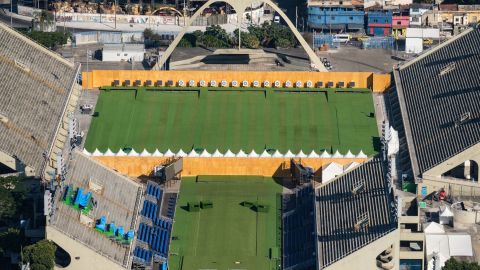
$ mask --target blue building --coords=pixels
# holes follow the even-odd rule
[[[321,30],[332,30],[337,31],[341,30],[350,31],[355,31],[359,30],[364,29],[364,20],[365,12],[354,7],[350,7],[314,6],[310,6],[308,9],[308,24],[310,28]]]
[[[392,11],[388,10],[377,10],[373,11],[368,11],[367,34],[377,36],[390,36],[392,32],[392,19],[393,15]]]

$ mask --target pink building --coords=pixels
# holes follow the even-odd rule
[[[399,14],[394,14],[392,18],[392,33],[395,38],[405,38],[406,32],[406,30],[409,26],[409,22],[410,18],[408,14],[405,14],[401,13]]]

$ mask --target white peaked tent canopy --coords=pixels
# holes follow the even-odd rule
[[[235,157],[235,155],[229,148],[224,155],[224,157]]]
[[[103,152],[102,154],[98,149],[94,149],[96,150],[92,153],[92,156],[103,156]]]
[[[132,149],[128,154],[128,156],[139,156],[139,152],[138,154],[132,147]]]
[[[259,156],[260,155],[256,153],[255,150],[251,149],[253,150],[248,154],[248,157],[253,158],[258,158]]]
[[[266,151],[268,150],[264,150],[260,155],[261,158],[265,158],[270,157],[272,156]]]
[[[306,158],[307,156],[301,149],[298,154],[295,156],[298,158]]]
[[[345,164],[344,171],[344,172],[349,171],[353,169],[359,165],[359,163],[357,162],[352,162],[350,163],[346,165]]]
[[[165,157],[172,157],[176,154],[174,153],[173,153],[169,148],[164,154]]]
[[[337,150],[332,156],[332,158],[343,158],[344,156]]]
[[[320,155],[321,158],[330,158],[331,156],[325,149]]]
[[[359,155],[358,153],[357,158],[367,158],[368,156],[362,151],[364,150],[360,150]]]
[[[320,157],[313,149],[310,154],[309,153],[308,158],[319,158]]]
[[[188,157],[199,157],[199,154],[193,149],[188,153]]]
[[[163,157],[163,155],[157,148],[152,154],[153,157]]]
[[[200,157],[211,157],[211,155],[205,148],[202,153],[201,152]]]
[[[145,148],[140,154],[140,156],[145,157],[147,157],[152,156],[151,152],[150,154]]]
[[[356,156],[349,150],[345,155],[344,157],[347,158],[355,158]]]
[[[240,150],[236,155],[236,157],[243,157],[241,158],[246,157],[247,157],[247,155],[241,148]]]
[[[289,149],[284,156],[284,157],[289,158],[294,158],[295,156]]]
[[[214,153],[213,152],[212,157],[223,157],[224,155],[222,153],[221,154],[217,148]]]
[[[388,156],[390,156],[398,153],[399,149],[399,141],[398,132],[392,127],[390,127],[390,135],[388,141]]]
[[[115,156],[115,153],[114,153],[108,148],[106,152],[105,151],[104,156]]]
[[[322,183],[325,183],[333,179],[339,175],[343,173],[343,166],[340,165],[340,164],[333,162],[321,168],[323,169],[322,170]]]
[[[429,222],[431,223],[427,223],[424,229],[424,233],[427,234],[438,234],[445,233],[444,226],[439,224],[440,223],[433,222]]]
[[[187,152],[186,154],[181,148],[175,155],[175,156],[180,157],[186,157],[187,156]]]
[[[272,154],[271,158],[272,157],[275,158],[280,158],[285,156],[277,150]]]
[[[84,148],[82,152],[84,154],[88,156],[89,156],[92,154],[89,152]]]
[[[120,149],[117,153],[116,156],[120,156],[119,157],[123,156],[127,156],[127,154],[122,150],[124,149]]]

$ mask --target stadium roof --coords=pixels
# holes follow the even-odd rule
[[[70,164],[64,186],[71,185],[75,192],[79,187],[83,188],[84,192],[92,191],[92,197],[96,204],[88,214],[94,221],[99,220],[101,216],[105,216],[107,225],[114,221],[116,227],[123,226],[126,232],[129,230],[135,230],[137,215],[141,199],[142,187],[130,179],[117,173],[77,151],[74,151],[74,156]],[[65,194],[65,189],[61,192],[57,192],[56,203],[57,208],[49,224],[67,236],[85,245],[96,252],[125,267],[129,264],[129,256],[130,246],[121,245],[101,234],[93,228],[87,226],[80,222],[80,213],[72,207],[62,202]],[[96,192],[93,191],[98,187],[102,188]]]
[[[318,243],[319,268],[322,269],[345,257],[396,229],[397,225],[394,211],[391,205],[393,198],[385,178],[384,165],[380,158],[374,158],[349,172],[331,181],[317,189],[316,194],[317,227]],[[355,229],[356,224],[364,215],[368,216],[368,229],[364,228]],[[358,191],[355,196],[352,191],[358,187]]]
[[[428,170],[480,142],[480,70],[478,66],[480,59],[480,29],[470,29],[457,37],[443,44],[404,66],[394,72],[399,99],[412,165],[415,175],[419,176]]]
[[[12,156],[16,156],[23,163],[35,169],[35,174],[39,176],[52,147],[56,132],[65,110],[79,67],[65,60],[56,54],[11,29],[4,24],[0,23],[0,146],[0,150]]]

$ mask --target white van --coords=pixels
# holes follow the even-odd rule
[[[336,34],[335,36],[334,34],[333,41],[335,43],[346,43],[351,40],[349,39],[351,38],[349,34]]]
[[[275,23],[279,24],[280,22],[280,16],[274,16],[274,23]]]

